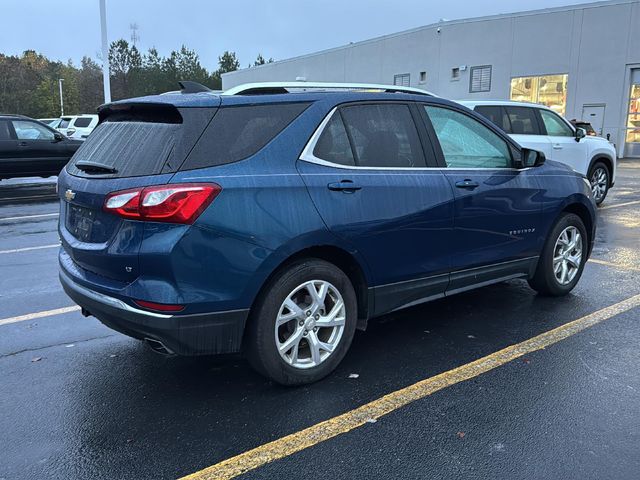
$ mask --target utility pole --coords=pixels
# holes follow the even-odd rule
[[[140,38],[137,32],[139,28],[138,24],[136,23],[132,23],[131,25],[130,23],[131,35],[131,42],[134,47],[136,47],[137,43],[138,42]]]
[[[62,84],[64,79],[60,78],[59,78],[58,82],[59,84],[60,104],[61,113],[61,117],[64,116],[63,94]]]
[[[105,0],[99,0],[100,8],[101,38],[102,48],[103,74],[104,103],[111,103],[110,80],[109,51],[107,36],[106,13],[106,9]]]

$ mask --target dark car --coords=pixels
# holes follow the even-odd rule
[[[83,142],[69,139],[59,132],[41,122],[27,117],[16,115],[0,115],[0,180],[18,177],[46,177],[58,175],[59,173]]]
[[[100,123],[57,179],[60,198],[60,278],[65,291],[83,310],[117,331],[148,342],[156,351],[186,355],[245,352],[255,369],[283,384],[311,383],[332,371],[346,354],[356,328],[365,329],[368,319],[411,306],[508,279],[523,278],[542,295],[566,295],[577,284],[595,239],[595,206],[588,180],[564,164],[545,160],[543,153],[522,148],[489,121],[461,105],[413,89],[391,86],[253,84],[223,93],[174,93],[115,102],[100,108]]]

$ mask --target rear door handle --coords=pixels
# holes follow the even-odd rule
[[[18,143],[18,146],[23,147],[29,146],[28,145],[26,141],[22,141]]]
[[[327,185],[330,191],[341,191],[345,193],[352,193],[363,188],[357,184],[350,180],[341,180],[343,181],[330,183]]]
[[[458,188],[473,190],[479,186],[479,183],[471,180],[472,179],[464,179],[466,180],[456,182],[455,185]]]
[[[554,144],[553,147],[553,149],[559,150],[563,148],[562,145],[558,144]]]

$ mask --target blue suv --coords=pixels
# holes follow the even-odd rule
[[[522,148],[485,118],[458,104],[417,90],[398,87],[338,84],[251,84],[218,94],[186,82],[182,91],[106,104],[99,109],[100,123],[59,176],[60,211],[60,279],[67,294],[88,314],[121,333],[148,342],[155,350],[170,354],[197,355],[244,352],[254,368],[281,384],[301,384],[316,381],[335,369],[348,350],[356,328],[364,329],[369,318],[508,279],[523,278],[542,295],[565,295],[576,286],[595,238],[595,208],[588,179],[562,164],[545,160],[542,153]]]

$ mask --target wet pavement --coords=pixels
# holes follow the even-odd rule
[[[465,364],[640,293],[640,161],[622,161],[616,186],[601,208],[596,248],[580,283],[569,297],[558,299],[537,297],[524,281],[513,281],[441,300],[373,321],[366,332],[358,332],[348,355],[334,374],[317,384],[296,389],[278,387],[253,372],[242,358],[166,358],[153,353],[145,346],[73,311],[58,315],[22,317],[72,305],[57,281],[57,205],[52,180],[0,182],[0,479],[131,479],[180,477],[348,411],[388,393]],[[242,478],[423,478],[634,479],[640,470],[640,311],[637,307],[539,351],[413,402],[371,423],[245,474]]]

